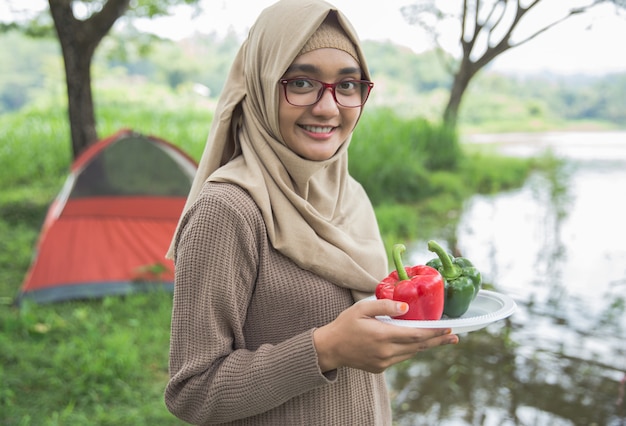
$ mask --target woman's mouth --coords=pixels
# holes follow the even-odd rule
[[[331,132],[335,128],[331,126],[319,126],[301,125],[300,127],[307,131],[308,132],[318,134],[327,134]]]

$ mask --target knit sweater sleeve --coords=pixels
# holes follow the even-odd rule
[[[176,278],[171,330],[170,355],[170,380],[166,388],[165,401],[170,411],[178,417],[193,424],[217,424],[257,415],[280,405],[293,397],[330,382],[319,370],[311,329],[276,344],[263,344],[256,348],[247,348],[243,331],[248,305],[254,291],[258,267],[259,245],[264,238],[260,215],[242,208],[237,202],[204,193],[185,216],[177,238],[175,262]]]

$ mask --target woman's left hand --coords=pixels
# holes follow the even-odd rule
[[[451,329],[422,329],[396,326],[376,320],[374,316],[396,316],[406,313],[408,305],[403,302],[382,299],[356,303],[344,311],[332,322],[314,331],[313,338],[318,355],[318,361],[321,371],[325,372],[344,366],[363,370],[374,373],[382,372],[391,366],[410,358],[419,352],[442,345],[459,343],[458,336],[451,334]]]

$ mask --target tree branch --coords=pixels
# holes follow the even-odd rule
[[[117,19],[125,13],[129,6],[131,0],[107,0],[100,11],[91,15],[86,21],[80,21],[80,30],[83,36],[84,41],[95,49],[104,36],[108,33]]]
[[[568,19],[572,16],[578,14],[583,13],[598,3],[593,3],[591,5],[570,10],[568,14],[561,18],[545,26],[521,41],[520,41],[509,46],[512,47],[510,48],[519,46],[535,38],[549,29]],[[536,0],[534,4],[540,0]]]
[[[491,45],[492,38],[494,34],[494,30],[500,25],[505,15],[506,7],[506,0],[500,0],[495,3],[494,4],[487,17],[485,22],[489,22],[500,4],[505,3],[500,9],[501,11],[499,15],[495,20],[495,21],[488,32],[487,41],[487,45]]]

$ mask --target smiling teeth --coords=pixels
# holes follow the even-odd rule
[[[310,126],[309,126],[303,126],[304,129],[311,132],[316,133],[329,133],[331,130],[332,132],[333,127]]]

